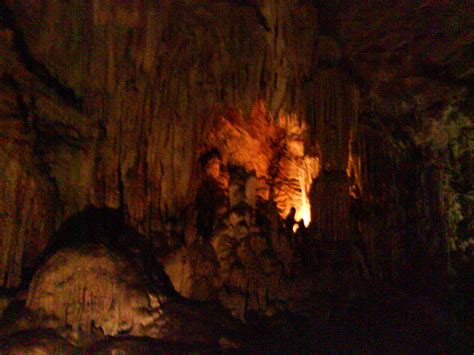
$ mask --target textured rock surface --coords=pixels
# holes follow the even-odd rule
[[[79,350],[74,347],[55,333],[56,332],[45,330],[37,330],[33,331],[28,331],[16,334],[10,337],[8,342],[4,346],[0,347],[1,351],[8,354],[47,354],[58,353],[68,355],[77,353]]]
[[[323,238],[321,232],[315,234],[314,225],[306,228],[303,221],[296,223],[293,215],[282,219],[276,202],[259,199],[256,207],[252,207],[252,194],[248,195],[244,193],[247,187],[256,178],[240,168],[229,171],[227,187],[223,187],[218,191],[228,201],[219,206],[213,214],[212,232],[209,237],[198,239],[186,239],[185,245],[161,259],[166,271],[177,291],[187,297],[198,299],[210,299],[217,300],[231,311],[236,318],[245,319],[249,313],[260,313],[269,316],[290,310],[307,316],[326,317],[325,310],[316,308],[323,306],[314,298],[339,292],[340,298],[348,297],[350,292],[357,292],[363,288],[363,277],[367,275],[367,266],[361,251],[351,247],[351,243],[347,240],[335,242],[330,238]],[[204,211],[211,209],[210,204],[204,204]],[[219,180],[212,180],[215,186],[219,185]],[[361,275],[359,269],[365,269]],[[317,234],[319,240],[313,237]]]
[[[84,344],[89,338],[120,335],[125,334],[186,343],[205,343],[218,344],[219,338],[225,337],[226,328],[233,323],[223,312],[209,306],[196,304],[192,305],[166,296],[161,292],[148,286],[132,264],[100,245],[86,245],[82,247],[60,250],[49,259],[33,278],[27,297],[26,308],[40,319],[48,319],[40,327],[55,329],[73,343]]]
[[[321,305],[335,293],[350,294],[354,284],[350,279],[391,285],[416,292],[426,288],[432,291],[446,284],[446,272],[454,268],[460,278],[473,262],[473,122],[473,5],[465,1],[249,1],[117,1],[65,2],[53,0],[24,1],[2,0],[0,11],[0,286],[13,292],[28,282],[28,276],[62,224],[88,208],[115,210],[123,223],[138,231],[136,239],[149,248],[146,258],[161,259],[178,292],[195,299],[227,299],[230,308],[245,304],[248,292],[258,294],[249,309],[267,310],[262,300],[265,289],[291,294],[292,283],[274,281],[304,260],[313,260],[297,272],[310,273]],[[303,204],[305,193],[311,204],[310,248],[292,245],[284,220],[294,205]],[[239,215],[246,227],[229,226],[239,200],[244,201],[252,213]],[[230,172],[240,169],[244,178],[233,180]],[[212,168],[201,163],[214,153]],[[262,202],[275,202],[281,217],[270,207]],[[461,287],[467,295],[471,286]]]
[[[39,1],[34,4],[4,1],[4,29],[1,36],[2,78],[12,84],[2,91],[2,124],[9,128],[5,136],[11,143],[2,146],[2,156],[31,150],[16,162],[2,162],[3,172],[2,184],[11,181],[3,202],[2,218],[8,220],[3,243],[4,285],[17,286],[21,277],[21,265],[27,265],[46,244],[52,226],[89,204],[122,209],[128,221],[143,234],[151,236],[164,230],[167,219],[183,216],[183,211],[194,199],[198,184],[195,178],[199,151],[215,124],[212,118],[230,109],[250,118],[256,99],[262,99],[275,119],[283,111],[296,114],[308,124],[311,138],[308,153],[318,157],[323,171],[345,171],[351,150],[358,188],[367,200],[380,195],[367,179],[379,181],[377,161],[393,160],[390,154],[400,161],[420,144],[410,132],[429,126],[452,96],[455,107],[466,106],[471,77],[467,50],[472,40],[469,30],[471,8],[460,2],[415,4],[404,2],[394,5],[399,16],[392,17],[392,7],[373,3],[301,5],[296,2],[169,2],[155,3],[138,1],[129,6],[108,1],[79,4]],[[315,190],[313,215],[335,239],[347,238],[347,224],[338,221],[348,219],[347,195],[336,193],[332,202],[326,198],[334,189],[344,191],[350,182],[341,180],[339,188],[323,181]],[[385,157],[379,150],[370,156],[370,139],[366,142],[373,114],[377,116],[389,156]],[[15,219],[25,218],[30,212],[32,228],[15,228]],[[409,143],[396,136],[402,122],[407,123]],[[29,201],[14,203],[20,187],[27,188]],[[441,190],[440,194],[459,201],[459,193]],[[269,164],[265,146],[260,148],[263,154],[260,163]],[[383,231],[369,237],[371,243],[378,243]],[[407,121],[415,111],[421,124]],[[399,232],[406,223],[400,220],[393,228]],[[450,14],[440,22],[436,19],[440,12]],[[472,213],[462,207],[464,220]],[[398,200],[403,192],[394,192],[393,199]],[[387,250],[391,254],[399,254],[401,250]],[[31,234],[35,229],[40,231],[34,239]],[[245,166],[258,172],[259,166]],[[26,247],[33,239],[36,247]],[[415,173],[420,182],[424,177]],[[427,215],[442,213],[434,210]]]

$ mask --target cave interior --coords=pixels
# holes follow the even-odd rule
[[[0,0],[0,353],[67,353],[242,352],[471,353],[474,348],[474,3],[469,1],[419,0],[356,1],[342,0],[101,0],[79,1],[41,0]]]

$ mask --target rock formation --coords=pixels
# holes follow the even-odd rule
[[[467,323],[459,314],[470,314],[474,249],[473,234],[473,47],[474,7],[468,1],[426,1],[206,0],[201,1],[95,0],[84,2],[0,0],[0,309],[9,314],[30,290],[26,306],[37,313],[43,308],[56,330],[74,324],[64,335],[72,340],[93,321],[105,335],[115,336],[120,332],[182,342],[180,316],[175,316],[177,334],[162,335],[160,326],[144,331],[164,317],[149,297],[150,285],[171,299],[218,302],[253,329],[274,320],[283,327],[301,317],[324,323],[308,326],[334,329],[353,301],[374,294],[434,295],[455,306],[446,311],[464,329]],[[115,301],[116,294],[135,293],[132,305]],[[114,304],[118,313],[107,313],[91,300]],[[119,279],[120,288],[98,290],[94,283],[113,285]],[[103,243],[108,248],[86,253],[89,244]],[[81,279],[73,269],[88,267],[90,272]],[[58,286],[50,278],[66,281],[68,274],[74,282]],[[90,297],[89,307],[80,306],[82,297]],[[59,260],[72,253],[66,263]]]
[[[225,333],[235,331],[238,327],[231,329],[232,321],[218,308],[197,304],[188,304],[177,297],[171,297],[164,292],[148,286],[134,265],[102,245],[90,245],[86,244],[79,247],[62,249],[53,255],[35,275],[29,288],[25,307],[39,321],[31,326],[54,329],[72,343],[82,345],[86,344],[92,339],[125,334],[137,337],[145,337],[182,343],[197,343],[218,344],[220,338],[225,339]]]

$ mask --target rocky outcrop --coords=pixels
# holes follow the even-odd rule
[[[44,328],[55,329],[72,343],[83,345],[93,339],[99,339],[105,336],[116,336],[120,334],[126,334],[137,337],[146,337],[184,343],[201,343],[218,344],[220,338],[224,338],[227,331],[232,332],[232,319],[216,307],[208,305],[188,304],[178,298],[172,298],[146,284],[143,277],[130,262],[100,245],[85,245],[81,247],[63,249],[55,253],[35,275],[28,292],[26,307],[38,320],[33,326]]]

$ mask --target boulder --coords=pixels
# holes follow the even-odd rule
[[[200,343],[217,344],[227,331],[238,324],[220,308],[207,304],[187,301],[179,297],[166,296],[151,283],[146,281],[131,261],[101,245],[88,244],[59,250],[35,273],[29,289],[26,304],[27,310],[42,319],[49,319],[43,327],[55,329],[73,344],[83,345],[96,335],[96,339],[105,336],[116,336],[122,334],[138,337],[146,337],[168,341],[178,341],[184,343]]]

